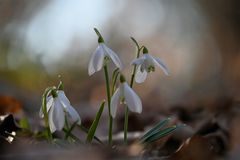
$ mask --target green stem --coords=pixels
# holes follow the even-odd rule
[[[46,102],[47,96],[52,89],[52,87],[50,87],[46,89],[42,97],[42,109],[44,116],[44,120],[47,131],[48,139],[50,141],[52,141],[53,137],[52,136],[48,122],[48,118],[47,107],[47,100]]]
[[[137,66],[138,65],[134,65],[134,68],[132,74],[130,83],[130,87],[133,88],[133,85],[136,72]],[[141,49],[143,48],[141,47],[142,48],[137,48],[137,53],[136,58],[139,58]]]
[[[117,79],[120,73],[118,68],[117,71],[116,69],[113,73],[112,80],[112,86],[111,91],[112,91],[111,95],[115,94],[113,93],[115,92]],[[115,73],[115,71],[116,71],[116,72]]]
[[[110,104],[111,102],[110,87],[108,72],[107,64],[105,65],[104,66],[104,70],[106,82],[107,97],[108,105],[108,109],[109,121],[108,126],[109,124],[108,140],[109,145],[113,144],[112,143],[112,131],[113,119],[111,115],[111,108]]]
[[[127,137],[128,135],[127,136],[128,130],[128,121],[129,115],[128,117],[129,112],[128,114],[129,111],[128,106],[125,106],[125,111],[124,126],[124,143],[126,144],[128,143],[128,139]],[[137,66],[135,64],[133,70],[130,83],[130,87],[133,88],[134,78],[135,78],[136,70]],[[139,47],[139,46],[135,39],[131,37],[131,39],[135,42],[137,49],[136,59],[137,58],[139,58],[141,49],[143,48],[141,47]]]
[[[69,131],[70,127],[69,129],[69,123],[68,122],[66,112],[65,115],[65,129],[68,131]],[[67,140],[69,135],[69,133],[67,133],[69,132],[65,133],[65,140]],[[71,131],[70,130],[70,132],[71,132]]]
[[[128,128],[128,113],[129,111],[127,106],[125,106],[125,112],[124,125],[124,143],[127,144],[128,142],[127,138]]]

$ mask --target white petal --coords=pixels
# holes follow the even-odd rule
[[[46,100],[47,105],[46,103],[47,111],[48,113],[51,107],[52,107],[53,101],[53,97],[52,96],[48,96]],[[39,115],[42,119],[44,116],[42,108],[42,105],[39,112]]]
[[[58,90],[57,94],[58,92],[58,96],[61,101],[62,102],[66,105],[70,105],[70,101],[69,100],[66,96],[64,92],[65,91],[59,90]]]
[[[54,108],[52,107],[49,112],[48,116],[49,126],[51,133],[55,132],[56,130],[56,128],[53,120],[53,116]]]
[[[111,99],[111,112],[110,112],[112,117],[115,118],[116,116],[117,108],[118,106],[121,93],[119,88],[118,87]]]
[[[147,77],[147,73],[145,69],[144,68],[142,73],[141,68],[141,66],[138,66],[137,69],[135,77],[135,81],[138,83],[140,83],[144,82]]]
[[[155,64],[161,68],[166,75],[169,75],[169,71],[167,67],[163,61],[159,58],[157,58],[153,57],[154,61]]]
[[[52,133],[57,130],[62,130],[62,129],[64,126],[65,118],[62,104],[61,104],[59,99],[57,98],[59,97],[55,98],[54,99],[53,106],[51,108],[49,112],[49,123],[50,129]]]
[[[131,62],[131,65],[141,65],[144,61],[145,57],[143,55],[142,57],[135,59]]]
[[[90,76],[101,69],[103,65],[104,59],[104,55],[105,57],[104,51],[101,45],[100,44],[92,55],[89,63],[88,69],[88,73]]]
[[[81,124],[81,120],[79,115],[77,111],[76,111],[71,105],[67,107],[66,110],[67,113],[70,119],[71,123],[76,123],[74,122],[78,121],[77,125],[78,123],[80,125]]]
[[[123,66],[119,58],[115,52],[109,48],[104,44],[102,44],[103,47],[106,52],[106,53],[112,60],[117,67],[121,70],[123,67]]]
[[[129,111],[140,113],[142,112],[142,103],[140,99],[136,93],[132,90],[126,82],[121,85],[124,85],[124,95],[126,103],[127,104],[129,109],[131,110]]]

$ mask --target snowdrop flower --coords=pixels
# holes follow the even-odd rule
[[[137,69],[136,73],[135,80],[137,83],[141,83],[144,82],[147,77],[147,73],[154,72],[155,70],[155,65],[161,68],[166,75],[169,75],[169,72],[166,66],[163,61],[159,58],[153,57],[152,55],[148,54],[148,51],[146,47],[144,47],[143,50],[143,56],[132,61],[131,65],[137,65]]]
[[[51,95],[47,97],[47,109],[49,125],[51,133],[55,132],[56,130],[60,130],[59,131],[63,129],[65,121],[65,116],[66,114],[68,119],[69,117],[70,122],[73,123],[77,122],[77,124],[81,125],[81,120],[79,115],[75,109],[71,106],[70,102],[66,96],[63,90],[52,90],[51,93]],[[42,109],[41,107],[39,115],[42,119],[44,116]]]
[[[101,70],[104,65],[111,59],[114,63],[119,69],[122,69],[122,64],[119,58],[115,52],[106,46],[102,37],[99,37],[98,42],[99,43],[97,48],[93,54],[92,54],[88,68],[88,73],[90,76],[96,72]]]
[[[117,89],[112,97],[111,102],[111,115],[114,119],[115,118],[118,105],[120,101],[122,101],[128,106],[129,110],[133,112],[140,113],[142,112],[142,103],[139,97],[138,96],[127,83],[123,75],[121,75],[120,78],[120,85]]]

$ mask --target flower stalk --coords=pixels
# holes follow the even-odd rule
[[[109,81],[108,68],[106,63],[104,66],[105,79],[106,83],[107,98],[108,110],[109,120],[108,125],[109,129],[108,134],[108,142],[110,146],[112,143],[112,131],[113,119],[110,113],[111,113],[111,98],[110,85]]]
[[[129,111],[128,106],[125,106],[125,110],[124,125],[124,143],[127,144],[128,142],[128,127]],[[136,58],[139,58],[140,54],[141,51],[143,47],[140,47],[137,41],[132,37],[131,36],[131,40],[135,43],[137,51],[136,54]],[[130,86],[132,89],[133,87],[133,85],[136,72],[137,65],[134,65],[134,66],[131,77]]]
[[[49,125],[48,120],[47,105],[47,97],[49,93],[50,93],[53,88],[54,87],[48,87],[45,91],[43,95],[42,96],[42,110],[44,117],[44,121],[47,132],[47,137],[49,141],[52,141],[53,137],[52,139],[52,136]]]

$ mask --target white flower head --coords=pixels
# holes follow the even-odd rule
[[[131,65],[137,65],[137,69],[136,73],[135,80],[137,83],[141,83],[144,82],[147,77],[147,74],[155,71],[155,66],[157,66],[161,68],[166,75],[169,75],[169,73],[168,69],[163,61],[159,58],[153,56],[149,54],[148,55],[148,51],[146,47],[144,47],[143,50],[143,56],[132,61]]]
[[[65,114],[72,124],[76,122],[80,125],[81,124],[81,120],[79,115],[75,109],[71,106],[70,102],[66,96],[63,90],[52,90],[51,93],[51,95],[47,97],[47,105],[48,121],[51,133],[55,132],[56,130],[60,130],[59,131],[63,129],[65,121]],[[42,119],[44,116],[42,109],[42,106],[39,113],[39,114]]]
[[[116,66],[117,67],[121,70],[123,68],[120,60],[116,53],[105,45],[103,38],[99,34],[98,43],[99,43],[98,46],[95,51],[92,55],[89,64],[88,69],[88,73],[90,76],[96,72],[101,70],[102,68],[105,64],[110,59],[113,61]]]
[[[140,113],[142,112],[142,103],[139,97],[127,83],[123,75],[121,75],[120,78],[120,84],[119,88],[117,88],[113,96],[112,95],[111,104],[111,115],[114,119],[116,116],[117,108],[120,101],[122,101],[128,106],[129,110],[133,112]]]

